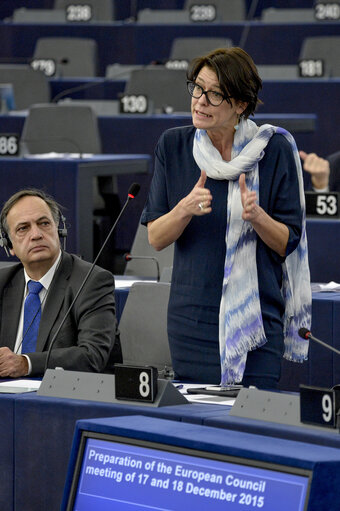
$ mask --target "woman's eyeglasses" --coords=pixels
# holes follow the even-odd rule
[[[226,98],[230,98],[233,96],[225,96],[224,94],[211,90],[205,91],[201,86],[196,83],[192,81],[187,81],[187,88],[190,95],[198,100],[204,93],[208,102],[213,106],[219,106]]]

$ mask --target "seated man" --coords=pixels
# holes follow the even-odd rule
[[[298,152],[303,162],[303,169],[311,175],[311,183],[314,191],[319,192],[340,192],[340,151],[330,155],[325,159],[320,157],[314,153],[307,153],[303,151]]]
[[[61,213],[58,204],[50,197],[40,190],[21,190],[8,199],[3,208],[0,217],[1,236],[0,244],[10,250],[11,255],[16,256],[21,262],[0,270],[0,377],[41,376],[44,372],[49,345],[86,275],[91,265],[77,257],[61,250],[58,228]],[[111,273],[96,266],[76,301],[55,340],[48,363],[49,368],[61,367],[67,370],[102,372],[114,372],[114,362],[122,362],[121,349],[115,314],[114,278]]]

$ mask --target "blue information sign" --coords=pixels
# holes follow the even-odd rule
[[[185,509],[206,510],[221,510],[238,511],[242,510],[293,511],[303,511],[306,507],[309,484],[309,476],[250,465],[191,455],[94,438],[87,438],[79,470],[78,484],[74,494],[75,498],[73,507],[73,511],[90,511],[94,509],[128,511],[137,509],[168,509],[181,511]]]

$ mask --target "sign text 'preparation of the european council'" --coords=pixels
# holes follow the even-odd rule
[[[209,509],[213,510],[226,509],[226,502],[230,511],[257,509],[283,511],[302,511],[308,484],[308,478],[298,475],[268,470],[255,467],[146,448],[91,439],[87,443],[79,481],[78,496],[74,510],[85,511],[97,508],[103,510],[110,509],[129,510],[146,508],[182,511],[186,509],[204,510]]]

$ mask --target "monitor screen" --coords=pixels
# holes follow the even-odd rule
[[[312,473],[311,471],[225,455],[207,451],[202,451],[164,444],[86,431],[83,431],[78,452],[77,459],[67,506],[67,511],[110,511],[114,510],[127,511],[147,509],[180,511],[193,509],[198,510],[232,510],[306,511]]]

